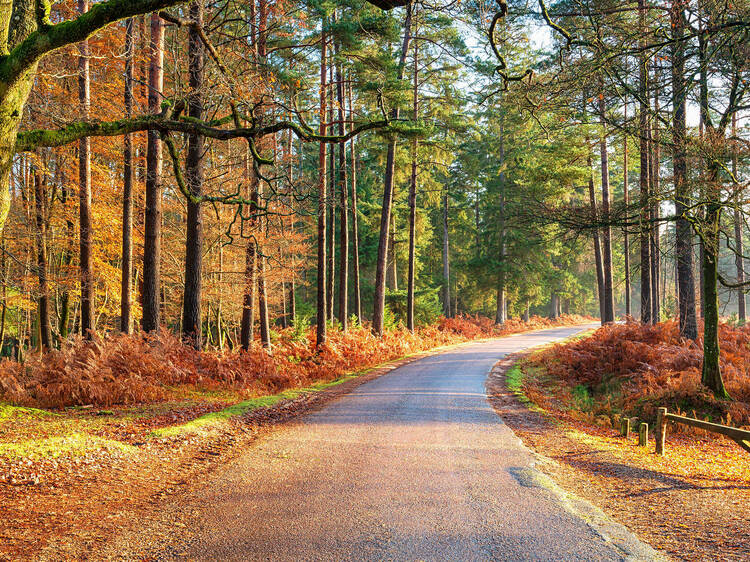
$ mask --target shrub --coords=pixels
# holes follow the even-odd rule
[[[269,354],[256,343],[250,351],[197,351],[166,331],[158,335],[112,335],[88,341],[74,337],[59,350],[31,357],[23,364],[5,359],[0,362],[0,400],[22,405],[52,408],[89,404],[103,407],[165,400],[176,395],[175,388],[186,387],[208,390],[231,389],[248,396],[276,393],[287,388],[306,386],[313,382],[333,380],[347,373],[371,367],[389,360],[434,347],[481,337],[490,337],[554,324],[547,320],[535,319],[527,324],[515,321],[498,328],[487,318],[464,316],[448,319],[442,318],[438,323],[419,327],[414,333],[402,328],[388,328],[381,339],[374,337],[368,328],[354,324],[348,331],[330,330],[325,347],[316,351],[309,315],[300,307],[294,326],[276,332],[273,354]],[[559,324],[581,321],[579,316],[560,319]]]
[[[658,407],[663,406],[673,411],[694,412],[697,416],[719,422],[731,419],[737,424],[750,425],[750,326],[720,325],[720,363],[726,386],[734,401],[718,401],[701,383],[702,349],[696,342],[680,339],[677,321],[668,321],[654,326],[633,322],[606,325],[596,331],[592,337],[556,346],[535,355],[531,361],[531,365],[544,366],[551,379],[565,387],[570,396],[567,406],[585,410],[579,403],[575,389],[585,388],[596,404],[592,407],[600,414],[622,413],[653,421]]]

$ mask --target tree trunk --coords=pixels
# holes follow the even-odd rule
[[[354,311],[360,324],[362,319],[360,280],[359,253],[358,210],[357,177],[357,166],[356,137],[352,137],[350,144],[351,184],[352,206],[351,213],[352,223],[351,227],[352,235],[352,254],[354,302]],[[354,109],[352,95],[352,86],[350,81],[348,90],[349,112],[350,119],[354,128],[353,119],[353,115]]]
[[[602,324],[606,323],[605,307],[604,303],[605,299],[604,275],[600,237],[600,230],[598,225],[599,219],[596,200],[596,195],[593,174],[593,167],[590,148],[587,149],[587,160],[589,172],[589,182],[588,187],[592,221],[596,226],[593,233],[595,260],[600,315],[600,319]],[[588,148],[589,144],[588,138],[586,143]]]
[[[342,330],[346,331],[348,326],[348,262],[349,252],[348,199],[346,156],[346,145],[343,141],[338,144],[338,171],[340,202],[340,244],[339,287],[338,318]],[[341,137],[345,134],[344,113],[345,106],[344,85],[340,61],[336,65],[336,81],[338,116],[338,133]],[[339,49],[338,43],[335,48],[337,57]]]
[[[242,349],[246,351],[251,348],[254,333],[255,299],[256,271],[256,259],[255,244],[253,240],[249,240],[246,245],[245,260],[245,291],[243,297],[243,312],[241,322],[240,342]]]
[[[415,328],[415,292],[416,258],[415,254],[416,244],[416,209],[418,158],[418,141],[416,137],[412,140],[411,153],[411,172],[409,192],[409,237],[408,260],[407,295],[407,328],[413,332]],[[418,42],[415,38],[413,57],[413,121],[417,123],[419,116],[419,75],[418,70],[419,57]]]
[[[395,213],[393,211],[391,217],[391,225],[389,235],[389,244],[388,248],[389,256],[389,268],[390,288],[394,291],[398,291],[398,274],[396,252],[396,239],[395,234],[396,228]]]
[[[451,302],[450,279],[449,246],[448,213],[448,195],[446,191],[443,196],[443,246],[442,250],[443,268],[443,312],[446,317],[451,317]]]
[[[38,311],[38,320],[40,339],[40,350],[44,351],[51,347],[51,335],[49,305],[49,289],[47,275],[46,224],[45,213],[46,189],[40,162],[34,168],[33,180],[34,186],[35,211],[37,254],[37,274],[39,286]]]
[[[65,339],[69,336],[70,316],[70,293],[67,287],[65,287],[61,296],[60,313],[58,319],[58,330],[61,341]],[[67,238],[63,252],[62,263],[65,266],[69,266],[73,263],[75,240],[75,230],[74,221],[69,217],[65,220]],[[63,207],[67,206],[68,198],[71,195],[71,190],[67,183],[66,177],[61,176],[61,187],[60,200]]]
[[[89,338],[93,335],[94,327],[94,312],[95,300],[92,261],[93,237],[92,227],[90,149],[90,138],[84,138],[79,141],[79,206],[80,255],[79,259],[81,294],[81,333],[85,338]],[[90,97],[89,46],[88,41],[82,41],[79,46],[80,54],[78,67],[79,101],[84,120],[88,118],[90,105]],[[89,10],[89,0],[78,0],[78,11],[82,14]]]
[[[601,230],[602,236],[603,287],[604,291],[602,297],[603,305],[602,310],[603,314],[602,319],[603,324],[615,321],[612,267],[612,252],[610,218],[610,207],[609,174],[606,129],[606,113],[603,82],[601,82],[601,92],[599,96],[599,114],[602,131],[600,141],[602,195],[602,215],[603,225]]]
[[[677,40],[673,45],[672,68],[673,144],[673,171],[675,191],[675,210],[677,217],[675,232],[676,239],[675,248],[677,267],[679,322],[680,336],[696,341],[698,337],[693,269],[692,228],[685,216],[690,206],[690,187],[688,183],[686,145],[686,85],[684,73],[685,61],[685,43],[680,40],[684,34],[685,23],[683,4],[680,0],[673,0],[671,8],[671,22],[674,35]]]
[[[335,282],[335,252],[336,230],[336,174],[334,153],[335,147],[326,145],[328,161],[328,191],[327,200],[328,204],[327,260],[326,291],[326,315],[327,321],[332,323],[334,318]],[[329,73],[328,96],[328,125],[327,130],[328,134],[333,134],[334,108],[334,75],[333,54],[332,49],[329,49],[328,69]]]
[[[559,316],[559,298],[558,294],[553,292],[551,295],[550,308],[550,317],[553,319],[557,319]]]
[[[326,221],[327,210],[326,161],[326,144],[320,141],[319,146],[318,173],[318,238],[317,289],[316,344],[319,348],[325,344],[327,334],[326,319],[326,232],[327,228]],[[325,31],[326,23],[325,18],[322,23],[321,44],[320,91],[319,124],[319,135],[326,135],[326,86],[327,74],[326,69],[327,47],[327,39]]]
[[[187,200],[187,209],[185,271],[185,280],[182,317],[182,339],[200,351],[202,345],[201,307],[202,277],[203,229],[201,205],[199,201]],[[189,31],[188,58],[190,95],[188,101],[188,117],[199,120],[203,118],[204,58],[204,45],[197,31],[191,27]],[[204,141],[202,135],[190,134],[188,138],[186,166],[186,177],[187,187],[191,194],[197,198],[202,196],[204,177],[203,161]],[[199,26],[203,25],[203,0],[194,0],[190,5],[189,11],[191,20]],[[216,329],[221,340],[220,325]]]
[[[142,300],[142,329],[147,332],[158,331],[160,323],[160,276],[162,196],[160,185],[162,162],[161,142],[157,131],[149,131],[148,136],[146,164],[145,232],[144,241]],[[158,14],[151,14],[151,28],[148,105],[150,113],[159,113],[163,86],[164,26]]]
[[[134,166],[133,135],[128,134],[124,136],[123,171],[122,241],[120,329],[123,333],[130,333],[132,318],[131,307],[132,297],[131,293],[132,285],[132,258],[133,198]],[[133,113],[134,57],[134,21],[131,17],[126,23],[125,58],[125,78],[124,101],[126,117],[132,117]]]
[[[652,323],[660,322],[660,299],[661,295],[660,284],[661,273],[660,269],[660,230],[659,226],[660,210],[659,204],[660,200],[660,145],[658,119],[653,119],[653,140],[649,143],[651,170],[650,174],[651,214],[652,225],[651,230],[651,272],[652,292]],[[654,73],[656,87],[654,91],[654,114],[659,115],[658,76],[656,69]]]
[[[269,353],[271,350],[271,342],[268,310],[266,284],[266,259],[261,254],[258,258],[258,292],[259,318],[261,337],[261,344]]]
[[[648,141],[650,136],[648,96],[648,72],[645,51],[641,52],[639,63],[639,91],[640,105],[639,114],[640,146],[640,221],[641,295],[641,321],[645,323],[652,323],[651,267],[650,228],[649,161],[649,145]],[[639,20],[639,27],[641,31],[640,46],[644,50],[646,39],[645,35],[646,23],[646,9],[645,0],[638,0]]]
[[[741,211],[742,203],[740,197],[741,190],[737,184],[735,187],[734,229],[735,241],[735,262],[737,274],[736,282],[741,285],[745,280],[744,269],[743,246],[742,212]],[[746,305],[744,288],[740,287],[737,291],[738,305],[738,319],[743,325],[746,320]],[[732,175],[737,179],[738,167],[737,169],[738,157],[737,142],[733,140],[732,153]],[[735,139],[737,135],[737,118],[735,112],[732,116],[732,138]]]
[[[718,258],[721,206],[718,202],[719,193],[711,193],[706,208],[706,215],[704,223],[704,253],[703,260],[704,280],[703,301],[705,313],[702,377],[702,383],[712,391],[717,398],[729,398],[722,379],[719,358],[719,336],[718,331],[719,315],[718,292]],[[714,191],[718,177],[718,170],[709,171],[708,179],[711,183],[710,191]]]
[[[388,247],[393,197],[393,184],[395,168],[395,161],[396,137],[392,137],[387,147],[386,167],[384,173],[384,187],[376,270],[374,305],[372,324],[373,332],[380,337],[383,332],[383,327],[385,300],[385,293],[386,271],[388,263]],[[404,37],[399,62],[398,79],[403,80],[405,63],[411,38],[412,3],[408,3],[406,17],[404,25]],[[398,120],[399,114],[399,108],[395,107],[391,116],[393,120]]]
[[[719,163],[708,155],[706,159],[705,204],[705,214],[701,225],[703,246],[702,266],[703,276],[702,309],[704,318],[702,383],[712,391],[717,398],[725,399],[729,397],[724,385],[720,368],[719,340],[718,265],[721,225],[721,192]],[[709,95],[707,71],[707,43],[702,35],[699,39],[700,91],[700,109],[705,129],[705,133],[711,142],[725,141],[711,124],[709,110]]]
[[[500,184],[499,203],[499,247],[500,267],[498,273],[497,297],[496,302],[496,324],[504,324],[507,319],[506,285],[505,272],[505,203],[506,178],[505,169],[504,121],[504,111],[500,116],[499,159],[498,165],[500,169],[499,180]]]
[[[623,244],[625,279],[625,311],[626,317],[632,317],[631,290],[630,262],[629,228],[627,225],[623,230]],[[623,131],[623,200],[627,215],[629,216],[629,194],[628,161],[628,147],[627,132]],[[627,102],[624,107],[624,119],[627,123]]]

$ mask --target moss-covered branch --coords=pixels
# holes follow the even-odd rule
[[[86,39],[97,31],[115,22],[139,15],[186,3],[186,0],[110,0],[94,4],[89,11],[73,19],[52,25],[49,20],[49,0],[36,0],[37,30],[32,33],[0,61],[0,81],[10,84],[23,73],[39,61],[45,54],[71,44],[77,43]]]
[[[59,147],[86,137],[97,137],[118,136],[142,131],[153,130],[163,133],[171,132],[202,135],[208,138],[225,141],[238,138],[255,139],[290,129],[301,140],[334,143],[346,142],[356,135],[369,130],[388,128],[389,122],[384,120],[363,123],[344,135],[318,135],[295,123],[288,121],[282,121],[262,127],[255,126],[247,127],[222,128],[216,124],[227,122],[230,118],[209,122],[204,122],[186,117],[173,118],[163,113],[155,115],[147,115],[106,122],[77,122],[56,130],[34,130],[18,133],[15,152],[29,152],[41,147]]]

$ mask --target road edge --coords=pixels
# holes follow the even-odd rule
[[[513,472],[512,476],[523,486],[539,488],[545,490],[562,509],[583,521],[592,531],[620,554],[629,562],[653,561],[664,562],[671,560],[668,556],[659,552],[632,532],[627,527],[610,516],[593,503],[565,489],[542,469],[546,466],[557,466],[557,462],[527,445],[504,419],[496,397],[501,393],[515,402],[515,406],[531,412],[529,408],[519,400],[516,394],[508,388],[505,379],[505,373],[520,360],[532,352],[534,348],[527,348],[521,351],[511,354],[497,361],[488,373],[485,385],[486,398],[495,413],[515,436],[520,446],[534,459],[531,466]]]

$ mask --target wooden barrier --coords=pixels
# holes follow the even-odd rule
[[[750,452],[750,431],[740,429],[732,427],[709,422],[668,413],[667,408],[658,408],[657,421],[655,437],[656,441],[656,454],[664,455],[666,432],[666,426],[668,421],[699,428],[707,431],[724,435],[732,439],[740,445],[745,451]]]
[[[644,447],[648,446],[648,424],[642,421],[639,426],[639,446]]]

